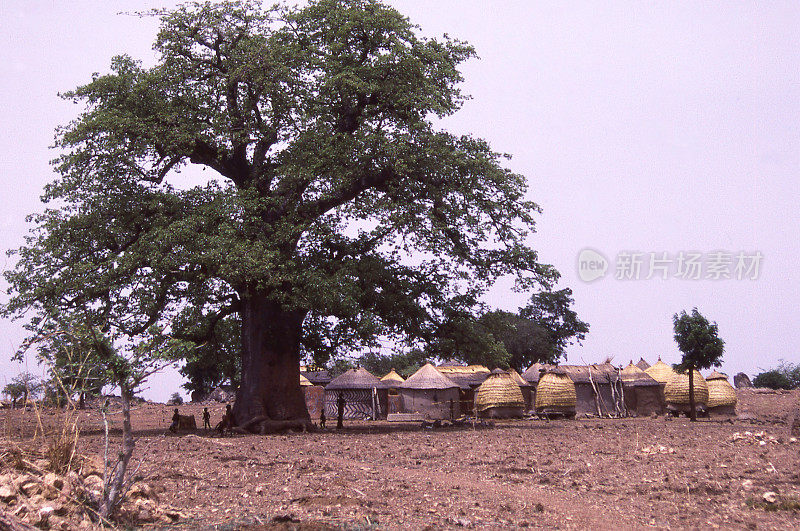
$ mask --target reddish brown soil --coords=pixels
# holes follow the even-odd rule
[[[497,422],[493,428],[426,430],[415,424],[350,422],[343,431],[222,437],[200,430],[195,434],[165,435],[172,407],[149,403],[134,409],[133,422],[138,439],[135,460],[143,460],[137,474],[158,492],[160,500],[191,516],[177,526],[210,529],[406,529],[474,527],[623,528],[800,528],[800,511],[791,508],[800,500],[800,443],[790,441],[786,419],[791,409],[800,407],[800,392],[771,394],[740,392],[740,411],[747,413],[749,420],[689,422],[685,419],[667,420],[661,418]],[[102,425],[98,410],[83,412],[80,451],[86,454],[100,454],[102,445]],[[0,428],[6,441],[16,441],[32,428],[32,413],[1,411]],[[181,406],[181,414],[194,413],[201,425],[202,405]],[[761,498],[768,490],[777,493],[779,503],[769,505]],[[220,419],[224,406],[213,406],[212,423]],[[119,432],[112,432],[112,443],[118,443]],[[119,414],[114,414],[114,426],[119,426]]]

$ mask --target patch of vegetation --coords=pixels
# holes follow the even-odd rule
[[[746,500],[747,506],[753,509],[761,509],[767,512],[787,511],[800,512],[800,498],[794,497],[780,497],[780,499],[774,503],[769,503],[759,498],[751,497]]]
[[[167,403],[169,405],[181,405],[185,402],[184,401],[182,397],[178,392],[174,392],[171,396]]]
[[[753,380],[753,385],[758,388],[785,389],[787,390],[800,388],[800,364],[794,364],[781,360],[777,368],[759,373]]]

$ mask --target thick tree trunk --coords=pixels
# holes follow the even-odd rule
[[[311,424],[303,393],[299,384],[300,338],[305,311],[286,310],[263,295],[256,295],[242,299],[242,377],[233,409],[235,424],[252,432],[258,432],[272,421],[279,421],[287,427],[308,428]]]

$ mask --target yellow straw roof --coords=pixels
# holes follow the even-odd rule
[[[646,386],[650,385],[653,386],[658,385],[658,382],[636,365],[631,362],[629,365],[620,371],[620,375],[624,383],[624,384],[632,386]]]
[[[664,389],[664,395],[667,403],[682,405],[687,405],[690,403],[689,386],[689,375],[676,373],[667,383]],[[697,370],[693,370],[695,403],[707,404],[709,399],[709,389],[705,380]]]
[[[737,395],[735,390],[730,384],[724,374],[714,372],[708,376],[707,381],[709,396],[707,406],[710,408],[722,406],[735,406],[738,401]]]
[[[398,374],[393,367],[390,372],[383,376],[380,380],[384,382],[389,385],[403,383],[405,380]]]
[[[504,371],[493,371],[490,375],[478,388],[475,397],[475,405],[478,411],[483,411],[490,408],[499,407],[524,408],[524,399],[520,387],[512,378],[510,374]]]
[[[665,384],[677,373],[668,365],[663,362],[659,358],[657,362],[649,368],[644,371],[658,382],[661,384]]]
[[[480,365],[441,365],[436,368],[439,372],[453,381],[461,388],[466,389],[479,386],[488,376],[490,372],[487,367]]]
[[[627,367],[623,368],[620,374],[621,374],[624,381],[628,377],[641,375],[642,374],[646,374],[644,370],[633,364],[632,360]]]
[[[300,386],[313,386],[313,383],[308,380],[304,375],[300,374],[299,380]]]
[[[541,377],[538,383],[535,400],[535,408],[560,407],[575,407],[577,402],[575,386],[573,382],[563,369],[552,372],[548,372]]]

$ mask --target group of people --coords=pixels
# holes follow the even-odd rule
[[[227,403],[225,412],[221,421],[213,428],[223,434],[227,431],[230,431],[235,425],[231,405]],[[191,418],[191,428],[195,428],[193,415],[187,416],[180,415],[178,408],[175,408],[172,418],[172,423],[169,428],[169,431],[174,433],[183,427],[188,427],[182,425],[182,419]],[[211,423],[210,414],[208,407],[204,407],[202,416],[203,420],[203,429],[211,430]]]
[[[180,428],[191,429],[196,429],[193,415],[181,416],[178,408],[175,408],[172,418],[172,422],[169,428],[169,432],[176,433]],[[234,419],[232,409],[230,404],[226,404],[226,409],[222,419],[215,427],[214,429],[224,435],[227,431],[231,431],[236,425]],[[342,429],[344,412],[345,400],[340,392],[337,398],[337,429]],[[203,429],[211,430],[211,423],[210,414],[208,407],[204,407],[202,415],[203,421]],[[323,407],[320,413],[320,428],[325,429],[326,425],[326,419],[325,408]]]

